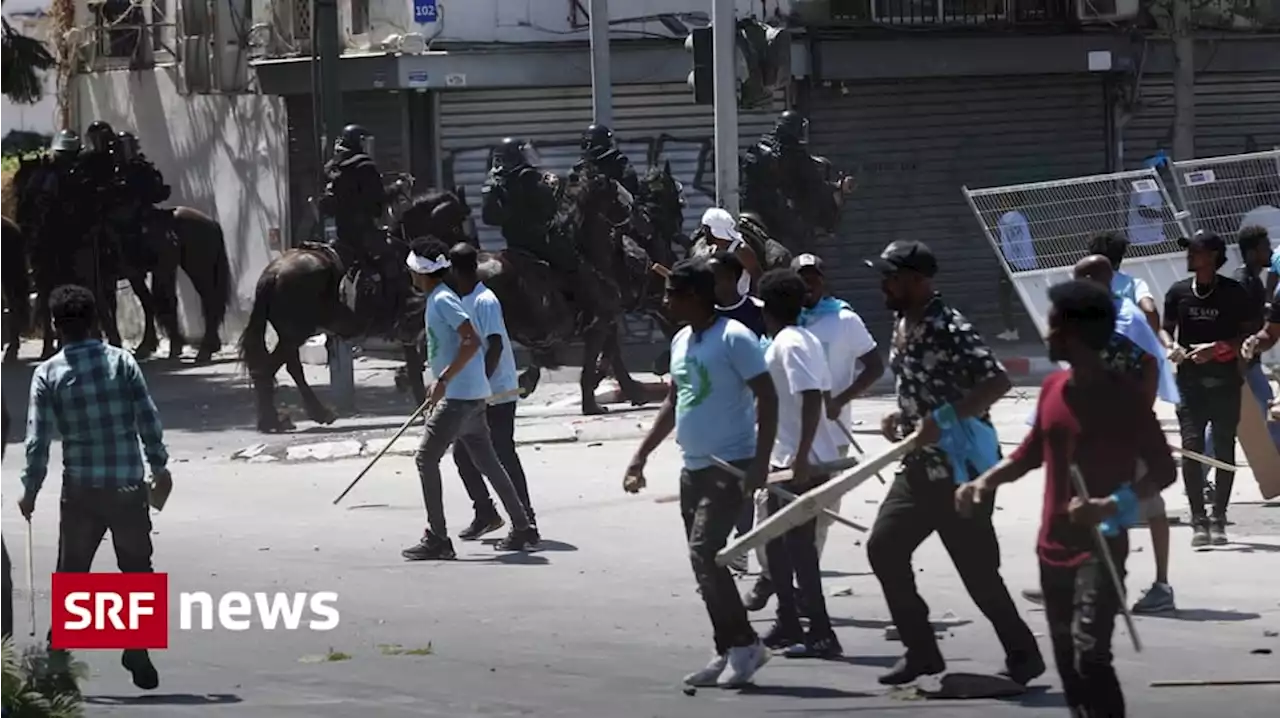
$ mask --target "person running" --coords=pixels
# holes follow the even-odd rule
[[[517,403],[519,399],[517,370],[512,346],[505,324],[502,307],[495,294],[480,281],[478,275],[478,250],[470,244],[460,242],[450,249],[449,258],[452,265],[452,285],[459,297],[464,311],[473,320],[475,329],[483,341],[483,365],[492,395],[484,414],[495,451],[527,513],[530,525],[530,543],[536,546],[540,541],[534,509],[530,501],[526,476],[516,448],[514,434]],[[505,523],[498,513],[480,472],[467,451],[453,451],[453,457],[460,476],[475,509],[475,516],[471,524],[458,534],[463,541],[475,540],[502,528]]]
[[[674,428],[684,461],[680,479],[680,504],[692,569],[713,627],[715,651],[706,667],[684,677],[686,685],[734,687],[746,685],[770,656],[749,621],[729,570],[716,565],[715,556],[725,546],[749,492],[764,485],[777,432],[778,398],[758,339],[739,322],[717,315],[714,272],[704,259],[678,261],[667,277],[664,304],[673,319],[685,325],[673,337],[671,347],[671,388],[652,426],[627,468],[622,487],[635,494],[645,486],[644,470],[648,458]],[[747,472],[745,482],[712,462],[713,455]]]
[[[1127,526],[1136,520],[1138,500],[1156,496],[1176,479],[1175,465],[1147,392],[1132,377],[1113,371],[1103,355],[1115,336],[1116,310],[1108,290],[1092,282],[1074,280],[1051,287],[1048,341],[1050,360],[1070,363],[1070,369],[1055,372],[1043,381],[1033,428],[1012,454],[982,476],[955,489],[956,510],[963,516],[991,505],[996,488],[1044,466],[1046,487],[1037,549],[1047,622],[1066,701],[1074,716],[1082,718],[1124,718],[1125,700],[1113,663],[1112,644],[1116,616],[1121,610],[1122,588],[1113,583],[1093,528],[1102,523],[1107,547],[1122,582],[1129,548]],[[1081,496],[1075,485],[1075,471],[1088,489],[1088,496]]]
[[[917,430],[917,447],[905,456],[876,517],[867,545],[868,557],[907,653],[879,681],[886,685],[899,685],[946,670],[929,617],[929,608],[918,592],[911,558],[917,548],[935,531],[939,533],[970,596],[993,625],[1006,653],[1006,675],[1023,686],[1046,670],[1036,639],[1018,612],[999,572],[1000,551],[989,504],[970,519],[961,519],[955,510],[954,487],[996,464],[999,454],[998,440],[989,418],[990,407],[1012,388],[1007,373],[967,319],[934,291],[933,279],[938,270],[937,259],[926,244],[915,241],[895,241],[867,265],[881,273],[886,306],[897,314],[889,363],[896,375],[898,410],[882,419],[882,432],[889,441],[898,441]]]
[[[1249,294],[1240,283],[1217,272],[1228,261],[1226,244],[1217,234],[1198,232],[1191,238],[1178,241],[1187,251],[1187,269],[1193,276],[1173,284],[1165,295],[1164,331],[1177,342],[1170,352],[1170,361],[1177,365],[1177,380],[1182,402],[1177,411],[1183,449],[1205,454],[1206,429],[1212,425],[1213,457],[1228,464],[1234,464],[1236,434],[1240,413],[1242,376],[1238,352],[1244,339],[1254,331],[1255,313]],[[1227,544],[1226,514],[1234,481],[1234,471],[1218,469],[1214,485],[1206,484],[1204,466],[1195,460],[1182,461],[1183,480],[1191,510],[1193,528],[1192,547]]]
[[[773,470],[792,469],[793,479],[783,488],[797,495],[830,477],[811,474],[811,464],[833,461],[840,455],[834,433],[824,417],[826,400],[833,383],[820,340],[798,324],[808,290],[800,276],[790,269],[776,269],[765,273],[759,282],[767,333],[771,340],[765,353],[766,363],[779,397],[778,430],[770,461]],[[795,527],[766,544],[768,563],[776,583],[777,603],[775,623],[763,639],[767,647],[786,650],[787,657],[837,658],[843,652],[827,613],[819,565],[816,537],[817,518]],[[784,504],[775,493],[766,490],[768,514],[777,511]],[[809,623],[807,633],[800,624],[801,596]],[[799,589],[793,588],[793,577]]]
[[[34,512],[37,496],[47,476],[50,446],[55,432],[62,437],[63,464],[57,572],[88,573],[104,536],[109,532],[121,573],[152,573],[152,531],[144,463],[150,467],[157,490],[168,494],[172,487],[161,421],[140,368],[130,353],[104,343],[99,337],[99,317],[94,294],[83,286],[65,285],[53,290],[48,304],[62,350],[38,366],[31,380],[25,467],[21,477],[24,493],[18,507],[28,520]],[[125,649],[120,662],[139,689],[152,690],[159,686],[159,675],[145,649]]]
[[[495,451],[485,414],[491,392],[480,350],[483,342],[458,296],[445,282],[452,265],[448,258],[448,248],[437,239],[416,241],[406,261],[416,287],[427,295],[425,314],[428,347],[427,358],[435,381],[429,392],[430,410],[416,459],[429,526],[418,543],[403,550],[401,555],[410,560],[454,560],[456,554],[446,529],[440,463],[444,453],[456,441],[481,473],[489,480],[504,506],[513,529],[495,548],[505,551],[521,551],[534,544],[534,534],[527,511]]]

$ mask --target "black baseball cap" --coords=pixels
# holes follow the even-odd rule
[[[805,269],[811,269],[818,272],[819,274],[823,274],[823,262],[821,258],[811,253],[804,253],[794,258],[791,263],[791,269],[798,272]]]
[[[1178,239],[1178,244],[1181,248],[1192,250],[1215,251],[1225,255],[1227,248],[1225,242],[1215,233],[1201,230],[1194,233],[1190,239],[1185,237]]]
[[[865,260],[865,265],[884,274],[891,274],[903,271],[912,271],[927,277],[932,277],[937,273],[938,267],[936,257],[928,246],[922,242],[911,240],[891,242],[877,258]]]

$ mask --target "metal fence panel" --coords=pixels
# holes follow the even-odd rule
[[[1242,228],[1253,224],[1267,228],[1273,243],[1280,243],[1280,148],[1272,151],[1172,162],[1171,170],[1183,209],[1189,213],[1195,229],[1217,233],[1229,244],[1233,243]]]

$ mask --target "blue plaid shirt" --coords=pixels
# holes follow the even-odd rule
[[[145,449],[146,458],[153,471],[165,469],[168,460],[158,413],[138,364],[129,353],[97,340],[87,340],[66,344],[63,349],[36,369],[31,383],[26,442],[26,466],[21,479],[28,493],[33,494],[41,488],[48,471],[49,448],[55,428],[61,436],[63,446],[64,484],[85,487],[112,488],[141,484],[145,476],[139,437]]]

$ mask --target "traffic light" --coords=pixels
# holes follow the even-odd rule
[[[688,83],[693,90],[695,103],[709,105],[714,104],[714,63],[712,31],[711,27],[693,29],[686,40],[685,46],[693,55],[693,68],[688,76]]]

